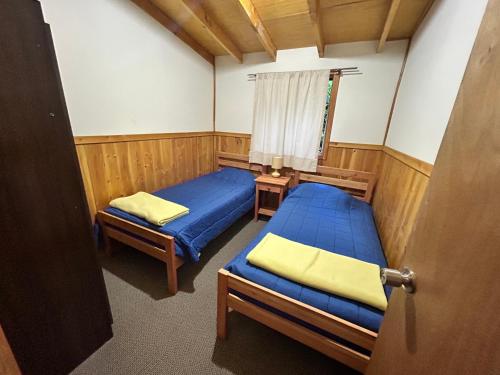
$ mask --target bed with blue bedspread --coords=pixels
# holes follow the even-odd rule
[[[198,261],[202,250],[207,244],[253,207],[255,198],[255,176],[249,171],[228,167],[220,170],[168,188],[162,189],[151,194],[182,205],[190,209],[189,214],[179,218],[160,227],[150,223],[138,217],[113,207],[105,208],[106,212],[144,227],[152,229],[175,238],[176,250],[176,255],[189,258],[193,261]]]
[[[269,232],[291,240],[368,262],[377,264],[381,267],[388,267],[381,247],[374,221],[371,206],[332,186],[314,183],[299,184],[293,189],[269,222],[255,239],[224,268],[230,272],[287,296],[318,308],[366,328],[377,332],[383,317],[383,312],[367,305],[304,286],[278,276],[253,265],[246,260],[246,256],[261,240]]]
[[[365,369],[383,317],[383,312],[367,305],[293,282],[249,263],[246,258],[249,252],[270,232],[288,239],[385,267],[387,263],[380,242],[374,221],[371,205],[335,187],[318,183],[302,183],[292,189],[277,211],[257,237],[219,272],[218,307],[218,337],[226,338],[227,309],[231,308],[321,351],[325,354],[361,371]],[[388,298],[391,291],[385,289]]]
[[[225,167],[220,170],[171,187],[160,190],[151,194],[179,204],[189,208],[189,213],[162,226],[156,226],[136,216],[116,208],[110,207],[97,213],[97,218],[103,233],[107,252],[111,253],[111,239],[117,240],[166,263],[169,293],[175,294],[178,288],[177,275],[177,269],[186,261],[198,262],[202,251],[205,246],[246,213],[253,208],[255,197],[255,177],[249,170],[251,165],[243,161],[231,161],[227,163],[238,164],[238,168]],[[219,165],[224,162],[222,153],[218,153]],[[230,153],[231,158],[236,156]]]

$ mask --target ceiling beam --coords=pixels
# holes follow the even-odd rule
[[[254,5],[251,0],[238,0],[238,2],[250,21],[252,26],[256,32],[259,39],[262,45],[273,61],[276,61],[277,53],[277,49],[268,31],[264,25]]]
[[[159,8],[149,0],[131,0],[135,4],[161,24],[175,35],[211,64],[215,65],[215,57],[185,31],[182,27],[169,17]]]
[[[227,34],[206,12],[201,5],[199,1],[195,0],[181,0],[187,10],[197,19],[202,23],[204,27],[213,38],[232,56],[241,64],[243,60],[243,55],[239,48],[235,45]]]
[[[383,31],[380,38],[377,48],[377,53],[379,53],[383,51],[386,42],[394,21],[395,17],[400,5],[400,0],[392,0],[386,19]]]
[[[320,0],[308,0],[309,11],[309,15],[313,26],[314,35],[318,52],[319,57],[323,57],[324,55],[325,46],[321,24],[320,9]]]

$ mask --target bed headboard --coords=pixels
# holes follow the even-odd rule
[[[216,158],[217,168],[225,167],[230,167],[249,170],[255,173],[261,174],[263,170],[263,166],[258,164],[253,164],[249,163],[249,155],[244,155],[232,153],[222,152],[216,152]]]
[[[375,185],[376,181],[376,177],[375,173],[353,170],[329,167],[321,166],[317,166],[317,174],[313,174],[297,171],[295,171],[295,179],[298,184],[301,181],[316,182],[335,186],[347,191],[356,198],[364,201],[370,203]]]

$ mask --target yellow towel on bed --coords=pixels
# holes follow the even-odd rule
[[[114,207],[144,219],[149,222],[158,226],[162,226],[169,222],[174,220],[189,213],[189,209],[188,208],[178,204],[155,196],[144,192],[139,192],[130,196],[115,199],[110,202],[110,206]]]
[[[380,271],[378,265],[369,263],[289,240],[271,233],[268,233],[247,256],[247,260],[253,264],[287,279],[318,289],[367,304],[385,312],[387,301],[379,275]]]

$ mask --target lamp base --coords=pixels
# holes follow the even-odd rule
[[[276,170],[275,169],[273,173],[272,171],[272,177],[276,178],[280,177],[280,173]]]

